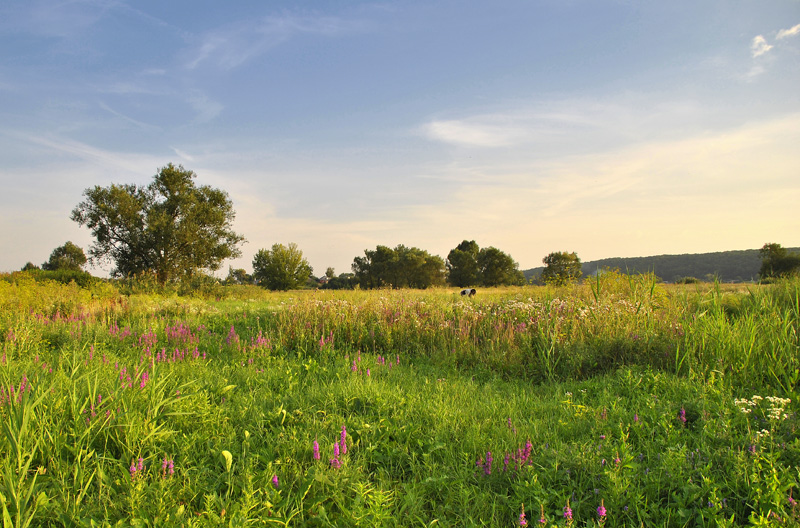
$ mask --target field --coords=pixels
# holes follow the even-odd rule
[[[461,298],[453,290],[309,291],[271,293],[252,287],[215,287],[197,296],[123,291],[105,282],[83,288],[18,276],[0,281],[0,459],[3,526],[525,526],[797,526],[800,522],[800,446],[797,397],[800,378],[800,281],[734,287],[720,284],[665,286],[649,275],[629,276],[610,272],[584,284],[560,289],[534,286],[480,291],[475,298]]]

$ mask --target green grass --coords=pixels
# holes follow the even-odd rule
[[[78,286],[28,280],[0,281],[0,419],[0,459],[3,526],[517,526],[523,505],[530,525],[538,525],[542,510],[549,526],[569,526],[562,512],[568,503],[573,512],[572,526],[794,526],[800,519],[793,502],[800,477],[797,401],[800,281],[745,289],[698,285],[665,288],[650,277],[609,274],[584,286],[561,288],[524,287],[482,291],[475,299],[464,299],[450,291],[290,292],[246,297],[238,290],[207,299],[150,293],[121,294],[110,285]],[[330,464],[345,426],[347,451]],[[596,513],[601,504],[608,510],[604,521]],[[314,440],[319,444],[320,460],[314,460]]]

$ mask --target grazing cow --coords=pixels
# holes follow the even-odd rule
[[[462,289],[460,293],[463,296],[467,296],[472,297],[476,295],[476,290],[474,289]]]

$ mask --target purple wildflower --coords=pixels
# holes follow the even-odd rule
[[[635,413],[634,416],[634,423],[638,423],[639,421],[638,413]]]
[[[521,512],[519,516],[519,519],[518,524],[520,527],[524,527],[528,526],[528,522],[526,518],[524,507],[524,503],[523,502]]]
[[[347,437],[346,427],[347,426],[343,425],[340,437],[340,441],[341,451],[342,454],[346,454],[347,452],[346,435]]]
[[[684,425],[687,421],[686,416],[686,412],[684,408],[682,407],[679,412],[679,418],[680,420]]]
[[[544,508],[543,504],[540,504],[541,509],[541,513],[540,517],[539,522],[541,525],[545,525],[547,522],[546,518],[545,517]]]
[[[272,479],[272,483],[275,489],[279,489],[279,480],[277,475],[274,475]]]
[[[491,468],[493,459],[491,454],[492,453],[487,451],[487,454],[485,463],[484,467],[484,471],[486,475],[490,475],[491,473]]]
[[[605,518],[607,514],[607,510],[604,506],[604,501],[605,500],[601,499],[601,504],[597,509],[597,514],[602,522]]]
[[[318,441],[315,439],[313,443],[313,456],[314,460],[320,460],[320,456],[319,447]]]
[[[570,503],[568,498],[566,506],[563,509],[563,514],[564,518],[568,521],[571,521],[573,518],[573,512],[570,506]]]

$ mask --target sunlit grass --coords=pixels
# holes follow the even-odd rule
[[[0,417],[4,423],[0,454],[4,526],[117,525],[185,526],[254,525],[329,526],[516,526],[524,503],[529,524],[538,524],[542,510],[548,525],[567,526],[564,508],[570,504],[573,526],[666,526],[793,525],[800,464],[797,410],[799,282],[742,288],[719,285],[664,286],[650,277],[609,274],[584,285],[561,288],[525,287],[486,290],[466,299],[450,290],[347,292],[308,291],[259,294],[257,299],[222,296],[206,299],[149,293],[121,295],[108,285],[94,291],[56,284],[0,282]],[[334,455],[345,426],[348,452]]]

